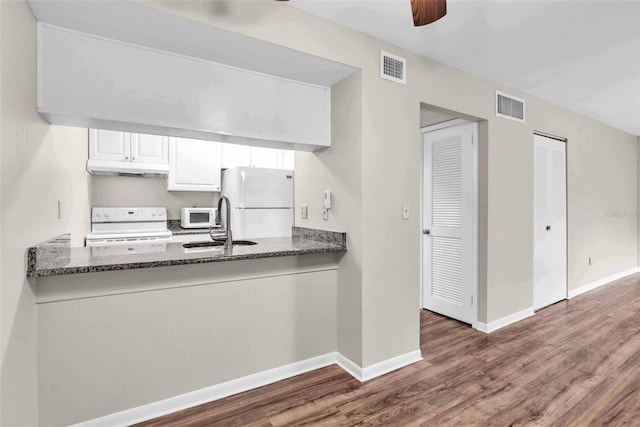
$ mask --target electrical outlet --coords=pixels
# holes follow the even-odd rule
[[[328,220],[328,209],[323,207],[322,212],[322,219],[324,220]]]
[[[308,215],[308,205],[301,205],[301,214],[300,214],[302,219],[307,219]]]
[[[409,206],[408,204],[403,204],[402,207],[402,219],[410,219]]]

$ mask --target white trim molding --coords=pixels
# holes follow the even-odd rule
[[[283,380],[300,374],[336,364],[359,381],[363,382],[422,360],[420,349],[375,364],[367,367],[362,368],[338,352],[333,352],[253,374],[191,392],[154,402],[76,424],[72,427],[122,427],[152,419],[178,411],[224,398],[236,394]]]
[[[362,369],[359,365],[349,359],[338,352],[336,352],[336,364],[346,372],[361,382],[363,382],[363,378]]]
[[[355,378],[362,382],[364,382],[414,363],[421,361],[423,359],[420,349],[412,352],[406,353],[396,357],[382,361],[372,365],[362,368],[352,361],[341,354],[337,352],[337,364],[344,370]]]
[[[421,361],[423,358],[420,350],[416,350],[402,355],[373,364],[362,369],[362,381],[367,381],[377,377],[417,362]]]
[[[264,371],[169,398],[83,422],[74,425],[74,427],[115,427],[126,426],[162,416],[181,410],[220,399],[252,389],[266,385],[307,372],[335,364],[337,354],[333,352]]]
[[[625,277],[635,273],[640,272],[640,268],[632,268],[627,270],[617,273],[592,282],[575,289],[569,290],[568,293],[568,299],[571,299],[586,292],[590,291],[604,285],[606,285],[614,281]]]
[[[533,307],[526,309],[506,316],[496,320],[489,323],[478,322],[476,329],[480,331],[488,334],[493,332],[499,329],[512,324],[529,317],[534,315],[534,311]]]

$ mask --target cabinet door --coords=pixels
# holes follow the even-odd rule
[[[279,150],[277,149],[258,147],[251,147],[251,166],[261,168],[280,168],[279,156]]]
[[[567,253],[566,230],[566,147],[565,142],[534,134],[534,243],[533,298],[535,310],[545,307],[567,298],[567,272],[566,257]]]
[[[89,129],[89,158],[93,160],[124,161],[129,161],[130,157],[130,134],[126,132],[94,129]]]
[[[279,150],[279,167],[282,169],[291,170],[295,170],[295,151],[291,150]]]
[[[221,150],[220,143],[209,141],[180,138],[169,138],[169,160],[170,168],[168,178],[168,191],[192,191],[215,192],[220,191],[220,166]]]
[[[168,137],[164,136],[141,134],[131,134],[131,161],[143,163],[147,163],[168,164]]]
[[[251,147],[242,145],[234,144],[221,143],[222,149],[222,168],[245,167],[251,166]]]

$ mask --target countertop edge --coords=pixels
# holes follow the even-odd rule
[[[276,249],[244,254],[213,256],[204,256],[200,258],[186,258],[164,259],[126,263],[127,262],[119,262],[100,264],[91,264],[72,266],[66,266],[71,260],[70,234],[64,234],[27,248],[27,266],[26,277],[31,278],[98,272],[115,271],[171,266],[199,264],[293,256],[319,254],[338,253],[347,251],[346,242],[346,233],[326,232],[322,230],[304,229],[300,232],[300,227],[293,227],[293,238],[318,242],[325,244],[321,247]],[[45,259],[55,258],[55,264],[60,265],[53,267],[45,266],[39,267],[40,258]]]

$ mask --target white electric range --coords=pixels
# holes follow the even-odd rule
[[[92,248],[92,252],[108,255],[113,254],[151,252],[165,251],[167,243],[172,242],[172,235],[167,226],[167,209],[163,207],[92,207],[91,232],[86,237],[86,246]]]

